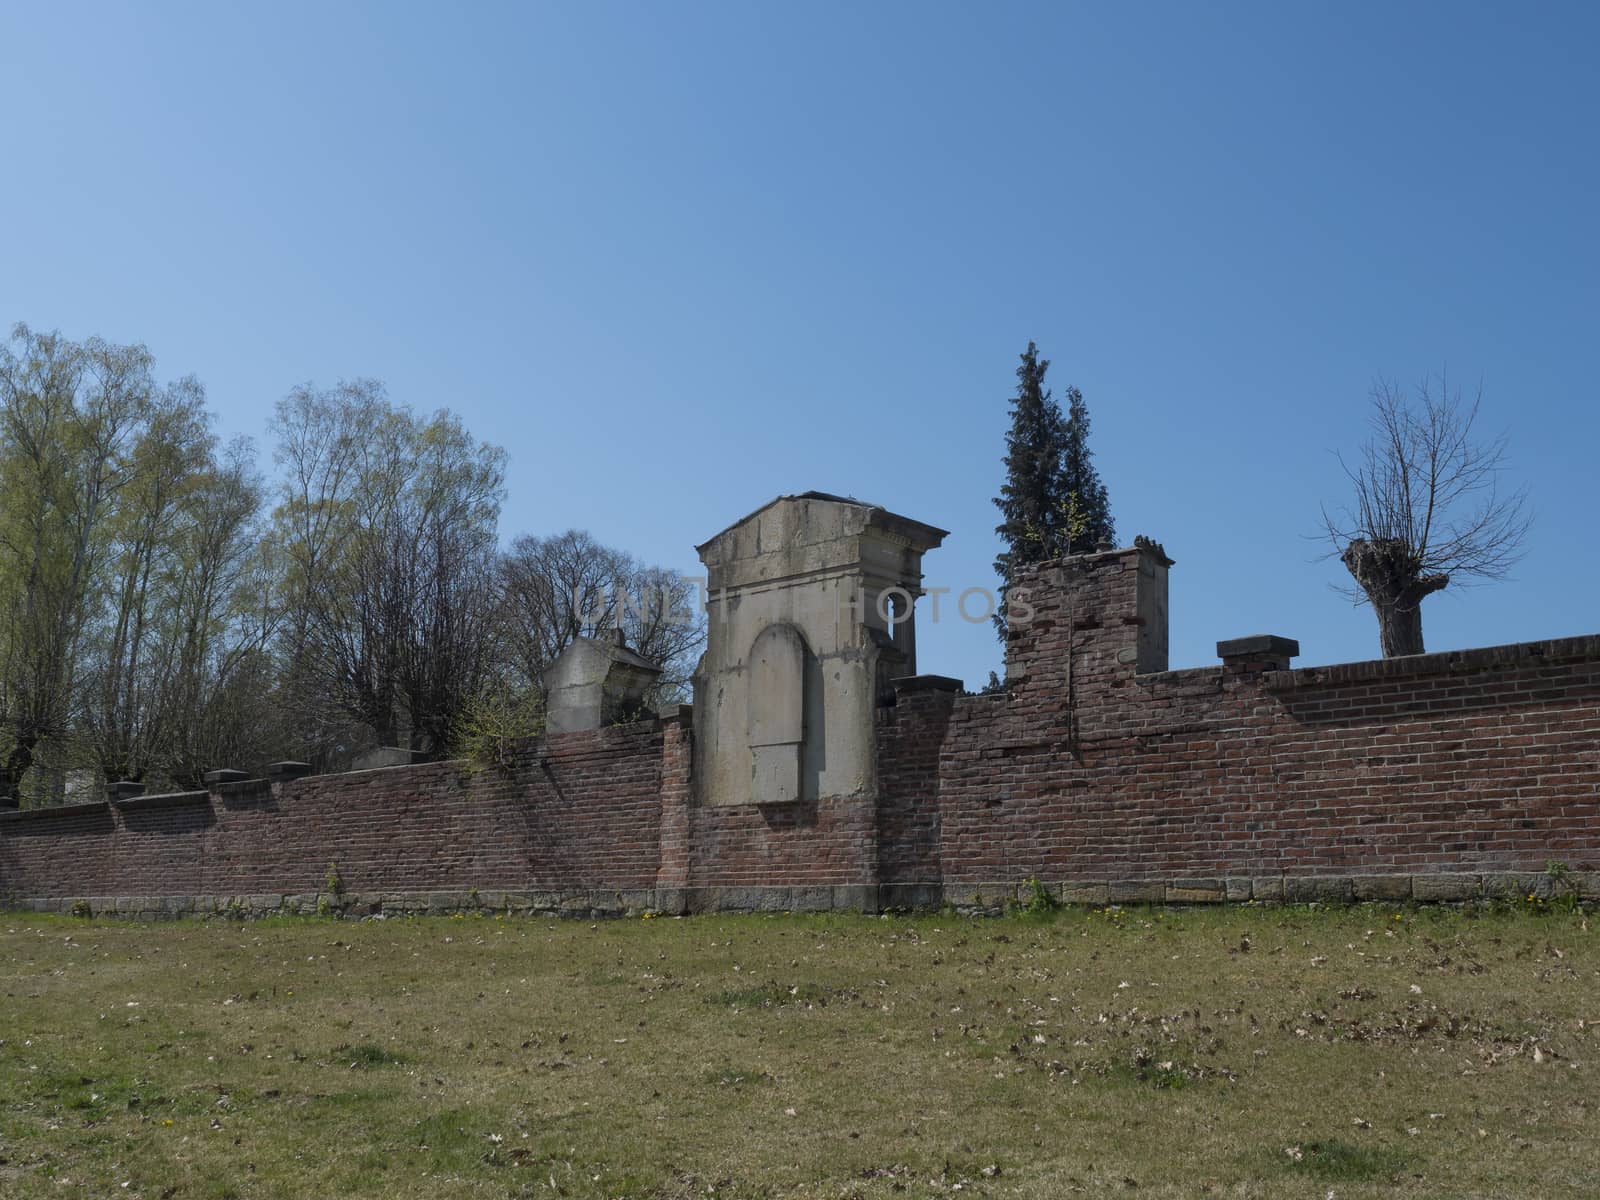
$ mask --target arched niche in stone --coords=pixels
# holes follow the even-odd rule
[[[780,623],[767,626],[753,641],[748,660],[748,743],[752,758],[752,799],[757,803],[784,803],[802,798],[802,758],[805,729],[805,689],[807,648],[803,637],[794,626]]]

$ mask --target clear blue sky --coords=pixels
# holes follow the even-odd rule
[[[1514,581],[1429,599],[1424,622],[1431,650],[1600,631],[1597,505],[1600,213],[1600,7],[1550,4],[909,4],[229,5],[25,4],[0,6],[0,320],[148,344],[163,375],[198,374],[227,432],[263,436],[266,411],[294,383],[373,375],[413,407],[448,406],[512,457],[503,535],[583,527],[648,559],[692,571],[693,545],[776,493],[814,488],[854,494],[953,531],[925,563],[930,584],[990,584],[996,488],[1016,356],[1031,337],[1053,361],[1052,382],[1084,390],[1120,534],[1155,536],[1172,554],[1172,665],[1205,665],[1218,638],[1270,631],[1300,638],[1306,664],[1376,656],[1375,622],[1328,589],[1342,568],[1317,559],[1318,504],[1342,493],[1331,449],[1359,442],[1374,376],[1409,382],[1441,368],[1485,394],[1485,423],[1512,431],[1515,480],[1531,483],[1539,521]],[[947,622],[919,629],[923,668],[981,683],[1000,655],[990,630]]]

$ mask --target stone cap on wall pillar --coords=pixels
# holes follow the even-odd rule
[[[384,746],[370,747],[355,755],[351,765],[351,771],[360,771],[414,765],[426,761],[426,754],[408,747]]]
[[[957,678],[933,674],[918,674],[920,675],[898,677],[891,680],[894,689],[897,694],[933,691],[959,694],[963,690],[964,682]]]
[[[693,705],[688,703],[678,703],[662,706],[657,715],[657,719],[664,724],[669,723],[677,723],[686,726],[692,725],[693,717]]]
[[[1292,658],[1301,654],[1298,640],[1275,635],[1261,634],[1221,641],[1216,644],[1217,655],[1229,669],[1256,671],[1279,670],[1287,669]]]

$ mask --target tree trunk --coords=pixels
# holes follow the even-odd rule
[[[1385,658],[1425,653],[1421,618],[1420,603],[1406,604],[1392,599],[1371,597],[1371,603],[1378,620],[1382,653]]]
[[[0,809],[15,809],[20,807],[22,783],[32,764],[34,750],[38,740],[36,735],[24,733],[18,736],[10,752],[0,767]]]

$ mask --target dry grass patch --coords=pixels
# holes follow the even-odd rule
[[[486,917],[346,923],[317,919],[137,925],[0,913],[0,1195],[76,1197],[635,1197],[1148,1196],[1165,1197],[1589,1197],[1600,1193],[1593,1058],[1600,1015],[1600,954],[1585,913],[1371,908],[1064,911],[999,919],[754,916],[596,923]]]

